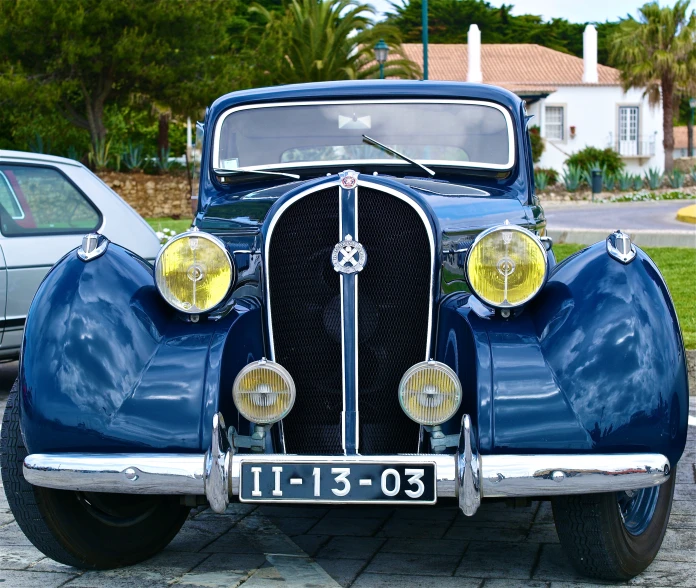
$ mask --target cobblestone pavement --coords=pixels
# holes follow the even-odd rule
[[[102,572],[85,572],[53,562],[31,546],[13,520],[4,495],[0,491],[0,582],[15,588],[35,587],[50,588],[58,586],[108,588],[140,586],[196,588],[290,586],[377,588],[392,586],[411,587],[506,588],[510,587],[587,588],[593,584],[573,572],[560,549],[548,501],[521,508],[508,508],[502,503],[485,503],[474,518],[463,517],[452,502],[429,508],[389,508],[257,507],[233,503],[224,515],[216,515],[203,508],[193,511],[180,533],[161,554],[141,564],[127,568]],[[658,558],[644,573],[629,584],[656,587],[696,587],[696,427],[690,425],[688,447],[680,464],[670,525]],[[0,365],[0,408],[4,408],[6,393],[13,378],[7,375],[8,368]],[[691,398],[691,414],[696,416],[696,398]]]

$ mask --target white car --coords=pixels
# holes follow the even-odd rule
[[[98,232],[153,263],[160,248],[160,241],[148,224],[118,195],[82,164],[70,159],[48,155],[23,152],[0,150],[0,359],[18,356],[28,309],[40,283],[50,268],[67,253],[78,246],[86,233]]]

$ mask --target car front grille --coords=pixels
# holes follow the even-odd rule
[[[275,222],[267,250],[270,329],[275,360],[289,371],[296,383],[297,395],[295,406],[283,422],[287,453],[303,454],[343,454],[341,422],[343,399],[340,277],[331,264],[331,253],[339,238],[339,188],[331,187],[307,195],[290,204]],[[358,218],[359,240],[367,252],[367,265],[358,275],[358,376],[359,452],[363,454],[413,453],[418,449],[418,425],[405,416],[398,402],[398,385],[403,374],[410,366],[426,359],[430,310],[431,252],[427,229],[417,211],[402,199],[375,189],[360,187],[358,191]],[[346,331],[354,333],[355,325],[345,324]]]

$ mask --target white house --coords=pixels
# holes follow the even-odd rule
[[[617,69],[597,64],[597,33],[594,25],[587,25],[584,34],[584,59],[534,44],[481,44],[479,26],[471,25],[467,44],[429,44],[429,79],[480,82],[501,86],[514,92],[526,101],[528,114],[535,116],[530,124],[539,126],[541,135],[545,140],[545,149],[538,166],[561,170],[568,156],[587,146],[601,148],[612,147],[621,155],[629,172],[641,172],[650,167],[663,168],[664,160],[662,121],[662,107],[649,107],[641,89],[622,90]],[[404,51],[409,58],[422,65],[422,44],[404,44]]]

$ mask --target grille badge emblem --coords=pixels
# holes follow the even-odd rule
[[[339,273],[348,274],[358,273],[364,268],[367,258],[367,254],[364,247],[358,242],[354,240],[351,235],[346,235],[345,239],[335,245],[331,258],[334,269]]]
[[[356,186],[358,177],[358,172],[352,170],[349,170],[339,173],[340,183],[343,188],[347,190],[351,190]]]

